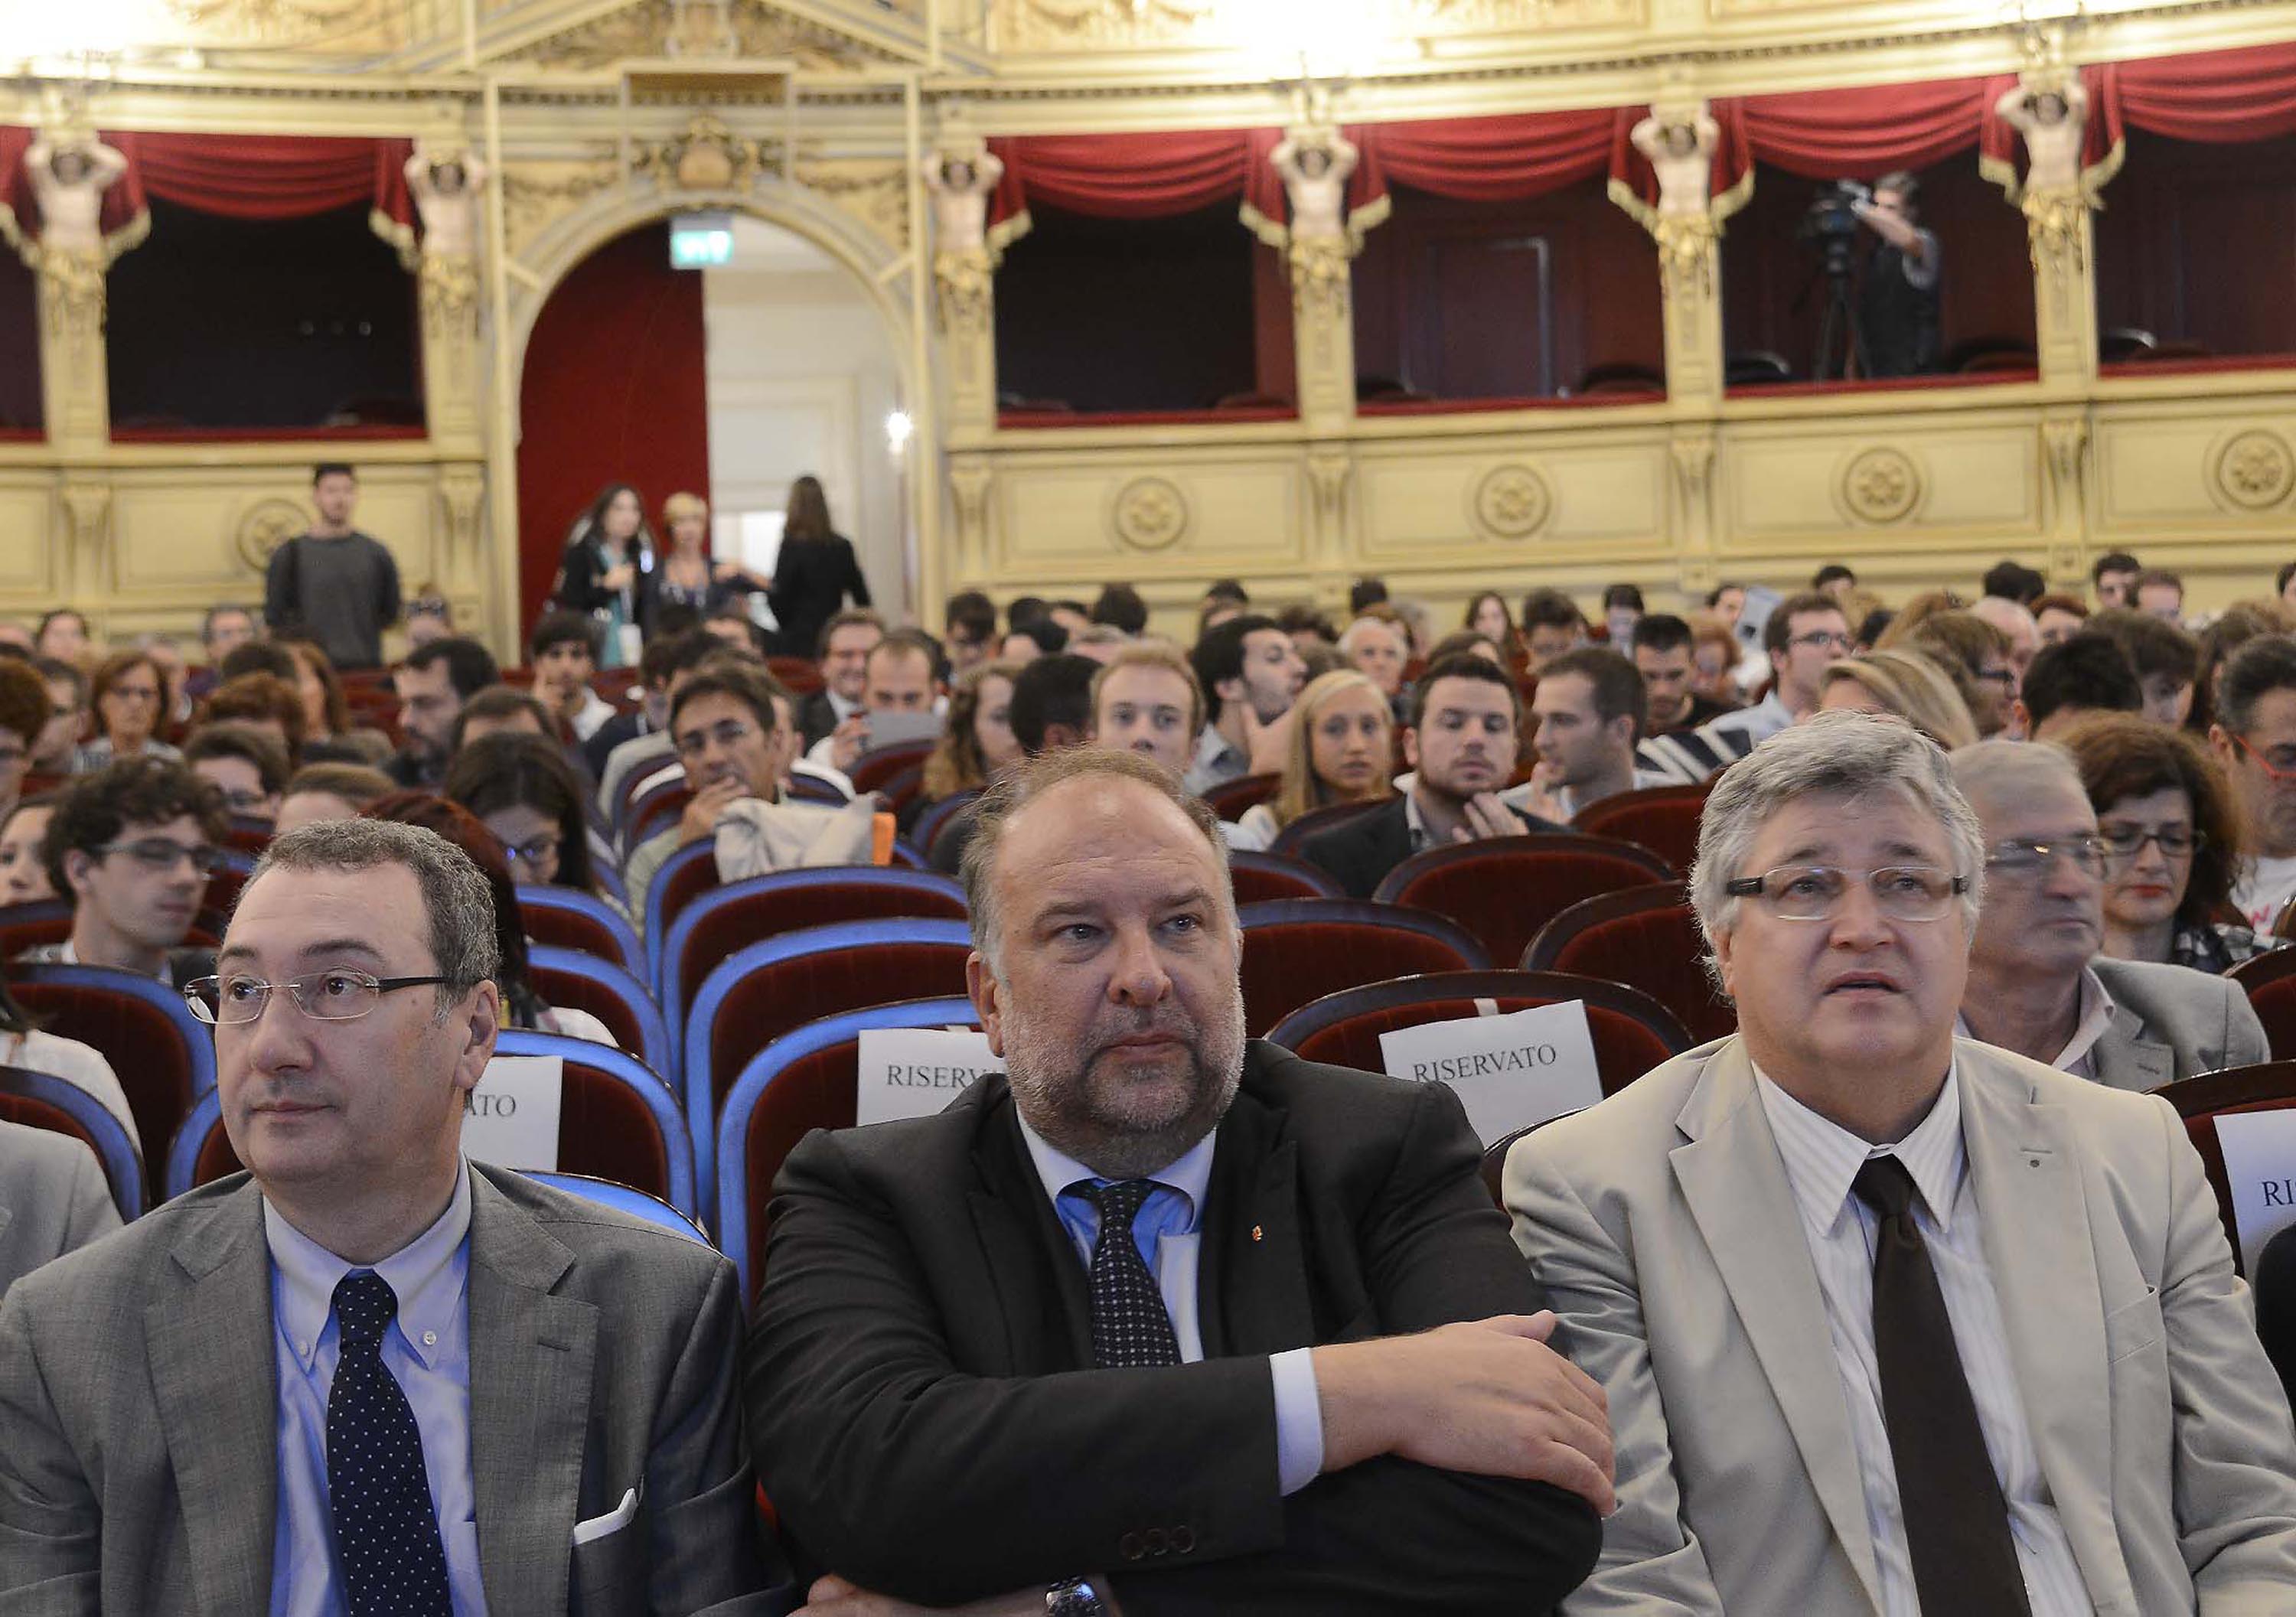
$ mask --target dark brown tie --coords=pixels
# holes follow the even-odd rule
[[[1879,1217],[1873,1279],[1873,1326],[1884,1413],[1916,1590],[1925,1617],[2030,1617],[2030,1608],[2004,1497],[1992,1465],[1934,1268],[1911,1211],[1917,1192],[1910,1175],[1897,1156],[1870,1158],[1856,1175],[1852,1189]]]

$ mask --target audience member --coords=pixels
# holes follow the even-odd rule
[[[2213,751],[2231,781],[2239,811],[2241,857],[2232,899],[2256,932],[2269,932],[2296,891],[2296,644],[2278,635],[2252,639],[2230,658],[2218,687],[2216,721],[2209,734]]]
[[[1031,759],[1088,743],[1093,739],[1094,693],[1103,669],[1087,659],[1062,654],[1037,658],[1021,666],[1014,679],[1009,720],[1023,759]],[[962,809],[936,838],[927,858],[932,868],[946,874],[957,875],[973,833],[977,803]]]
[[[0,905],[13,905],[52,900],[59,896],[48,876],[41,850],[57,799],[54,793],[21,797],[4,816],[0,816]]]
[[[1292,639],[1295,649],[1305,661],[1314,653],[1336,651],[1340,636],[1327,616],[1308,603],[1294,603],[1284,607],[1275,614],[1278,626]]]
[[[2125,609],[2108,609],[2095,615],[2088,622],[2087,632],[2103,634],[2120,646],[2138,679],[2144,718],[2172,726],[2184,723],[2194,697],[2199,655],[2198,641],[2172,620]]]
[[[1830,665],[1825,671],[1819,710],[1891,714],[1906,721],[1946,751],[1973,744],[1980,739],[1966,704],[1950,679],[1930,658],[1912,651],[1879,651]]]
[[[1647,610],[1640,588],[1631,584],[1619,583],[1606,587],[1603,598],[1607,643],[1622,652],[1630,643],[1635,627]]]
[[[2011,659],[2012,643],[2001,630],[1971,611],[1949,608],[1922,618],[1906,635],[1884,636],[1883,648],[1909,651],[1926,656],[1951,678],[1968,706],[1980,739],[2009,735],[2013,739],[2022,682]]]
[[[1402,693],[1405,669],[1408,661],[1406,633],[1400,627],[1370,615],[1356,618],[1341,634],[1337,646],[1347,665],[1369,677],[1383,696],[1393,702]]]
[[[1046,603],[1043,615],[1060,626],[1072,641],[1095,623],[1088,609],[1082,601],[1062,599],[1050,601]]]
[[[393,673],[398,702],[402,747],[385,769],[402,786],[434,786],[442,776],[451,752],[455,725],[464,701],[480,690],[500,682],[500,673],[492,655],[475,641],[449,637],[414,650]]]
[[[1120,629],[1108,624],[1090,623],[1069,637],[1068,650],[1105,666],[1124,648],[1136,643],[1134,638]]]
[[[1461,629],[1446,636],[1435,643],[1428,656],[1429,666],[1455,655],[1470,654],[1480,656],[1496,665],[1505,666],[1504,654],[1496,644],[1482,635],[1472,630]]]
[[[774,653],[775,639],[741,611],[719,611],[695,626],[710,636],[725,649],[734,651],[760,662]],[[664,625],[664,633],[679,632],[669,629],[670,614],[667,610],[657,611],[657,622]]]
[[[2136,606],[2133,587],[2143,568],[2134,556],[2124,552],[2112,552],[2095,560],[2091,568],[2092,582],[2098,609]]]
[[[2165,570],[2149,569],[2140,575],[2136,582],[2130,604],[2136,611],[2174,621],[2181,621],[2184,587],[2179,576]]]
[[[1308,840],[1300,852],[1334,876],[1352,898],[1369,899],[1390,871],[1407,858],[1428,848],[1562,828],[1543,819],[1524,817],[1499,798],[1513,772],[1521,747],[1521,696],[1509,673],[1480,657],[1465,656],[1431,666],[1417,687],[1415,723],[1404,732],[1405,759],[1414,776],[1390,802]]]
[[[2264,635],[2286,636],[2296,624],[2296,617],[2276,601],[2237,601],[2202,631],[2198,638],[2199,654],[2195,670],[2194,694],[2184,727],[2205,741],[2215,720],[2215,699],[2226,662],[2240,647]]]
[[[1527,658],[1507,601],[1501,592],[1488,589],[1470,599],[1461,626],[1484,636],[1500,650],[1504,661],[1512,663]]]
[[[299,691],[301,683],[300,665],[284,640],[266,638],[248,641],[234,648],[217,664],[218,685],[250,673],[265,673]]]
[[[823,486],[817,478],[807,474],[793,480],[787,498],[782,543],[767,595],[783,633],[783,647],[791,654],[802,655],[805,648],[820,646],[824,629],[837,619],[849,598],[854,608],[869,609],[873,599],[851,541],[834,529]]]
[[[192,721],[192,703],[185,689],[186,666],[179,645],[174,636],[161,632],[146,632],[136,636],[135,648],[149,658],[159,673],[161,694],[159,729],[164,734],[176,734]]]
[[[45,612],[39,620],[33,644],[36,655],[78,664],[85,661],[92,649],[87,620],[81,612],[66,607]]]
[[[396,789],[396,784],[381,771],[357,765],[324,763],[307,766],[291,776],[283,791],[274,836],[283,836],[306,825],[324,820],[356,819],[368,805]]]
[[[1089,609],[1089,620],[1094,624],[1113,627],[1128,636],[1136,637],[1147,632],[1150,615],[1148,606],[1138,590],[1129,584],[1113,583],[1103,587]]]
[[[12,1121],[0,1120],[0,1298],[32,1271],[120,1227],[120,1219],[94,1153],[86,1142],[70,1135]]]
[[[1285,827],[1310,810],[1337,803],[1382,800],[1392,795],[1393,711],[1391,702],[1367,677],[1349,669],[1322,675],[1304,687],[1297,706],[1298,715],[1279,786],[1272,798],[1249,808],[1226,832],[1231,847],[1250,851],[1269,849]]]
[[[499,843],[512,881],[522,884],[562,886],[599,898],[606,895],[594,874],[584,784],[562,748],[550,740],[515,735],[499,735],[472,741],[457,751],[440,787],[440,795],[472,813]]]
[[[1637,750],[1640,766],[1672,783],[1693,784],[1704,780],[1747,753],[1764,738],[1802,719],[1817,709],[1825,669],[1853,650],[1847,621],[1837,603],[1816,593],[1802,593],[1780,601],[1765,623],[1762,642],[1775,684],[1768,694],[1753,706],[1726,712],[1695,730],[1652,736]]]
[[[1157,765],[1095,748],[1027,768],[989,793],[964,870],[977,951],[967,970],[989,1043],[1006,1063],[935,1117],[807,1139],[783,1168],[750,1358],[750,1434],[768,1493],[817,1604],[872,1592],[937,1607],[1000,1596],[996,1611],[1188,1610],[1266,1613],[1547,1610],[1590,1569],[1611,1459],[1599,1403],[1582,1376],[1546,1349],[1538,1284],[1478,1207],[1477,1141],[1448,1090],[1315,1065],[1243,1037],[1238,932],[1217,822]]]
[[[1743,613],[1746,592],[1744,585],[1734,581],[1726,581],[1718,584],[1707,593],[1704,601],[1705,609],[1734,633]]]
[[[1847,597],[1858,588],[1858,580],[1853,570],[1841,562],[1823,564],[1815,571],[1808,587],[1809,593],[1825,595],[1840,603],[1846,603]]]
[[[919,792],[904,811],[902,831],[906,832],[925,808],[963,792],[983,789],[1020,758],[1020,745],[1011,726],[1012,696],[1020,665],[982,661],[957,677],[941,735],[924,763]]]
[[[1502,794],[1502,800],[1521,810],[1559,824],[1568,824],[1582,809],[1622,792],[1671,784],[1672,776],[1636,768],[1635,750],[1647,726],[1646,697],[1642,678],[1628,658],[1610,647],[1587,646],[1551,661],[1539,677],[1531,702],[1537,761],[1529,781]]]
[[[1982,599],[1998,600],[2029,609],[2047,592],[2046,577],[2038,570],[2013,560],[2005,560],[1985,572],[1981,580]],[[1997,622],[2007,633],[2007,624]]]
[[[13,811],[43,731],[53,715],[48,690],[32,664],[17,659],[0,660],[0,820]]]
[[[410,648],[417,648],[455,635],[451,601],[436,586],[427,583],[419,586],[414,596],[406,603],[405,625]]]
[[[746,613],[748,596],[766,588],[768,582],[736,561],[713,561],[710,552],[709,511],[707,500],[688,491],[674,492],[664,501],[661,514],[670,546],[661,561],[652,602],[653,614],[644,626],[647,639],[676,630],[666,624],[664,614],[673,609],[690,610],[695,623],[730,607]]]
[[[1390,589],[1384,579],[1374,576],[1364,576],[1357,579],[1350,585],[1349,594],[1349,612],[1351,619],[1362,615],[1371,607],[1386,603],[1390,598]]]
[[[952,678],[994,660],[997,651],[996,611],[989,596],[979,590],[964,590],[949,597],[944,612],[944,643],[948,657]]]
[[[36,659],[38,655],[33,631],[16,620],[0,620],[0,654],[20,653],[28,659]]]
[[[806,697],[800,709],[803,750],[809,750],[863,710],[869,655],[885,634],[885,626],[878,615],[864,607],[837,612],[824,622],[816,644],[823,687]]]
[[[1584,617],[1570,598],[1556,589],[1542,587],[1531,590],[1523,599],[1519,620],[1530,674],[1538,675],[1550,661],[1586,642],[1587,628]]]
[[[1041,597],[1030,594],[1014,597],[1005,608],[1005,622],[1008,631],[1017,630],[1027,623],[1044,618],[1046,612],[1046,602]]]
[[[368,669],[382,666],[381,635],[401,614],[401,593],[398,569],[388,547],[352,526],[359,489],[353,468],[340,463],[323,463],[315,469],[311,490],[317,517],[303,533],[277,546],[266,566],[264,621],[274,635],[302,634],[323,646],[337,668]]]
[[[2069,729],[2058,743],[2073,759],[2111,856],[2103,903],[2103,953],[2117,959],[2156,962],[2221,973],[2267,947],[2250,930],[2218,919],[2228,907],[2241,847],[2229,784],[2204,747],[2194,737],[2131,715],[2096,715]]]
[[[1188,790],[1199,793],[1247,775],[1278,773],[1290,743],[1291,710],[1306,681],[1306,669],[1289,637],[1271,618],[1246,613],[1210,629],[1189,653],[1205,702],[1206,722],[1185,778]]]
[[[564,728],[531,691],[506,685],[487,686],[469,698],[457,714],[452,733],[448,765],[472,743],[495,736],[521,735],[543,738],[554,743],[562,743]]]
[[[54,776],[71,772],[88,718],[87,678],[73,663],[42,655],[33,665],[47,690],[52,716],[33,747],[29,766],[39,773]]]
[[[1204,696],[1186,660],[1168,645],[1159,644],[1130,646],[1095,674],[1091,684],[1091,739],[1095,744],[1147,756],[1179,776],[1185,774],[1203,721]]]
[[[89,1045],[45,1031],[10,992],[5,978],[0,976],[0,1067],[25,1070],[62,1079],[95,1099],[123,1128],[140,1157],[145,1152],[139,1126],[121,1083],[105,1056]],[[0,1218],[0,1250],[4,1250],[12,1233]],[[0,1262],[0,1291],[5,1288],[4,1262]],[[0,1173],[0,1192],[9,1184],[4,1173]],[[155,1149],[164,1150],[166,1142],[155,1142]]]
[[[1691,896],[1740,1033],[1670,1061],[1595,1107],[1529,1133],[1508,1154],[1504,1189],[1517,1239],[1563,1320],[1557,1337],[1603,1386],[1622,1463],[1602,1564],[1578,1598],[1587,1610],[1766,1613],[2179,1612],[2277,1606],[2296,1584],[2296,1433],[2257,1338],[2201,1161],[2171,1109],[1953,1036],[1984,882],[1985,834],[1933,745],[1893,720],[1824,714],[1766,743],[1719,780],[1703,812]]]
[[[2044,647],[2037,654],[2021,687],[2016,726],[2029,741],[2054,741],[2087,715],[2101,712],[2136,712],[2142,710],[2143,694],[2135,674],[2118,645],[2104,635],[2084,632],[2062,643]]]
[[[356,726],[340,677],[324,651],[313,642],[297,639],[283,643],[294,668],[294,686],[303,705],[305,719],[300,756],[307,762],[335,761],[379,766],[391,755],[389,737],[378,729]]]
[[[274,736],[252,725],[229,720],[203,725],[186,740],[182,759],[195,776],[214,788],[229,815],[270,825],[276,820],[291,771],[287,752]]]
[[[2021,680],[2041,643],[2037,617],[2024,604],[1989,593],[1982,596],[1969,608],[1970,614],[2002,635],[2008,667]]]
[[[597,802],[610,819],[619,803],[619,787],[630,771],[643,765],[657,767],[675,761],[675,749],[667,734],[670,685],[675,676],[727,649],[715,637],[698,628],[648,639],[640,661],[642,702],[605,723],[581,746],[586,770],[599,784]]]
[[[2047,594],[2031,603],[2038,638],[2043,646],[2060,644],[2080,632],[2090,614],[2089,608],[2076,595],[2066,594]]]
[[[529,650],[534,674],[532,694],[556,722],[570,731],[578,743],[587,741],[615,716],[614,706],[599,696],[591,685],[599,667],[596,627],[591,619],[570,612],[553,611],[541,615],[529,639]]]
[[[1647,726],[1652,735],[1698,727],[1731,710],[1704,696],[1696,687],[1693,627],[1681,617],[1661,613],[1644,615],[1636,624],[1629,643],[1633,665],[1644,680],[1648,710]]]
[[[1741,657],[1741,647],[1731,625],[1711,612],[1702,611],[1692,614],[1693,692],[1721,711],[1734,710],[1742,705],[1734,672]]]
[[[596,644],[602,667],[615,668],[636,663],[643,626],[653,620],[659,580],[658,546],[645,521],[644,497],[635,487],[619,482],[607,485],[571,529],[548,596],[552,606],[586,617],[598,626]]]
[[[742,1308],[733,1267],[705,1245],[463,1156],[461,1124],[501,1024],[493,898],[467,856],[417,827],[356,820],[313,826],[274,842],[243,891],[224,945],[225,980],[200,984],[194,1006],[213,1021],[224,1129],[252,1178],[226,1178],[17,1284],[0,1310],[0,1533],[12,1547],[0,1577],[14,1591],[77,1588],[118,1609],[181,1609],[212,1597],[231,1610],[429,1612],[535,1604],[576,1609],[767,1611],[759,1523],[736,1423]]]
[[[160,671],[147,653],[125,650],[105,657],[97,666],[89,685],[98,735],[77,750],[71,771],[79,775],[101,770],[116,759],[140,757],[170,759],[179,757],[178,751],[157,737],[166,693]]]
[[[928,643],[914,630],[897,629],[880,637],[865,656],[860,708],[844,718],[832,733],[813,744],[806,755],[810,761],[849,775],[862,756],[883,747],[923,738],[912,726],[931,723],[939,694],[934,677],[938,659]],[[938,734],[937,725],[925,734]]]
[[[1026,661],[1040,657],[1064,654],[1067,651],[1070,636],[1067,628],[1048,615],[1040,613],[1014,626],[1003,641],[999,654],[1000,661]]]
[[[132,757],[73,781],[62,793],[44,836],[40,853],[53,889],[73,905],[72,926],[66,941],[31,948],[20,957],[29,962],[76,963],[115,967],[181,986],[211,968],[212,953],[186,944],[228,824],[216,792],[177,761]]]
[[[300,764],[305,729],[304,710],[300,697],[290,685],[266,674],[247,674],[226,680],[209,698],[201,713],[203,725],[233,721],[259,730],[281,746],[293,767]]]
[[[2071,758],[2059,746],[1983,743],[1950,755],[1956,782],[1979,818],[1986,844],[1982,907],[1971,948],[1961,1022],[1969,1038],[2117,1088],[2148,1091],[2174,1079],[2269,1058],[2262,1028],[2239,986],[2184,967],[2103,957],[2103,898],[2113,857]]]

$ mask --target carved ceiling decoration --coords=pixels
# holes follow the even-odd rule
[[[164,0],[164,15],[187,30],[183,43],[198,49],[274,48],[368,54],[397,48],[423,35],[430,22],[428,0]]]
[[[502,179],[506,235],[512,258],[522,256],[532,242],[555,221],[575,211],[598,193],[617,183],[619,176],[611,147],[602,155],[584,160],[553,161],[517,161],[509,166]]]
[[[736,59],[750,57],[788,60],[813,70],[850,68],[891,60],[886,53],[826,26],[784,12],[760,0],[728,0],[679,5],[673,0],[639,0],[638,4],[547,37],[508,55],[505,59],[569,70],[593,70],[632,58]],[[723,47],[729,37],[734,48],[729,53]]]
[[[800,160],[792,175],[798,184],[816,193],[899,253],[908,247],[909,204],[906,171],[901,163],[863,160]]]
[[[999,49],[1016,53],[1234,46],[1242,34],[1231,13],[1238,0],[991,0],[993,37]],[[1375,0],[1363,30],[1367,36],[1405,42],[1436,35],[1529,31],[1543,33],[1607,26],[1639,26],[1646,21],[1647,0]]]

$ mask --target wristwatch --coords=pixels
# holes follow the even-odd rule
[[[1088,1578],[1075,1578],[1054,1584],[1047,1589],[1045,1596],[1047,1617],[1106,1617],[1110,1608]]]

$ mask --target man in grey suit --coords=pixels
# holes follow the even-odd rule
[[[1985,874],[1983,833],[1940,753],[1900,719],[1827,713],[1767,741],[1722,778],[1704,810],[1691,896],[1742,1031],[1672,1060],[1597,1106],[1530,1134],[1510,1153],[1504,1186],[1517,1236],[1564,1323],[1557,1339],[1604,1385],[1617,1441],[1618,1502],[1596,1573],[1564,1605],[1567,1614],[1823,1613],[1827,1617],[2264,1616],[2296,1610],[2296,1431],[2256,1333],[2201,1161],[2171,1108],[1953,1035]]]
[[[2140,1093],[2206,1071],[2269,1060],[2268,1041],[2243,991],[2222,977],[2177,965],[2112,960],[2096,955],[2103,941],[2103,900],[2110,848],[2098,835],[2096,817],[2071,757],[2053,744],[1983,742],[1952,753],[1954,777],[1979,818],[1986,844],[1985,902],[1972,943],[1961,1014],[1963,1034],[2075,1075]]]
[[[45,1268],[0,1301],[0,1612],[491,1613],[770,1610],[734,1387],[743,1334],[733,1268],[704,1247],[461,1156],[463,1109],[492,1052],[499,1012],[494,921],[486,881],[466,857],[429,830],[352,820],[314,825],[275,841],[242,892],[212,978],[186,991],[216,1029],[220,1097],[231,1144],[250,1170],[169,1202],[116,1238]]]
[[[97,1160],[84,1142],[70,1137],[16,1123],[0,1122],[0,1297],[32,1270],[119,1227],[120,1221]]]

